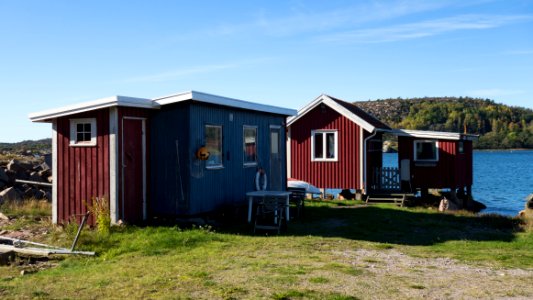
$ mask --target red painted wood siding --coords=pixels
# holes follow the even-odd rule
[[[418,188],[455,188],[471,186],[473,182],[472,155],[472,141],[463,141],[464,146],[464,150],[462,154],[458,153],[458,145],[459,141],[447,140],[438,140],[439,148],[439,159],[435,166],[425,166],[417,165],[414,161],[414,141],[418,139],[407,137],[399,137],[399,153],[398,158],[400,162],[403,159],[410,159],[411,165],[412,186]]]
[[[67,222],[73,215],[79,223],[83,214],[87,211],[86,202],[90,203],[92,197],[104,197],[109,200],[109,113],[108,108],[96,111],[78,114],[57,119],[57,206],[58,222],[61,223]],[[96,118],[97,136],[97,146],[79,147],[70,146],[70,119],[76,119],[79,118]],[[94,224],[92,216],[88,223]]]
[[[290,151],[291,177],[306,181],[320,188],[343,188],[360,189],[360,152],[360,136],[361,132],[359,126],[327,106],[324,109],[319,106],[309,112],[290,126],[291,135],[290,140]],[[311,130],[332,129],[338,130],[338,152],[339,160],[336,162],[315,162],[311,161]]]
[[[137,108],[127,107],[118,107],[118,133],[117,138],[118,158],[117,156],[118,164],[118,170],[117,174],[119,177],[117,178],[118,182],[118,188],[117,197],[119,204],[117,208],[120,217],[124,216],[123,215],[121,198],[122,199],[121,181],[123,177],[122,176],[122,169],[121,165],[122,159],[122,121],[123,117],[145,118],[146,151],[146,185],[147,207],[148,215],[150,215],[150,202],[148,198],[150,194],[150,183],[149,185],[150,175],[149,171],[150,169],[150,163],[148,158],[150,157],[150,139],[149,120],[152,111],[148,109]],[[125,203],[128,201],[125,199]]]

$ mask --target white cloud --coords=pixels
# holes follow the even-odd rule
[[[265,58],[261,58],[244,60],[220,64],[214,64],[191,66],[173,70],[160,72],[160,73],[139,76],[126,79],[120,82],[124,83],[156,82],[161,82],[174,80],[188,76],[200,74],[208,74],[230,69],[235,69],[243,67],[265,63],[273,61],[275,59],[267,57]]]
[[[513,23],[528,21],[532,20],[533,16],[525,15],[461,15],[452,17],[393,26],[355,30],[325,35],[317,39],[321,42],[362,43],[378,43],[400,41],[433,36],[450,32],[462,30],[481,30],[499,27]]]
[[[151,82],[159,82],[172,80],[180,78],[191,75],[205,73],[211,73],[222,70],[234,68],[238,67],[234,64],[216,64],[212,65],[195,66],[176,70],[162,72],[160,73],[141,76],[129,78],[124,80],[123,82],[128,83]]]

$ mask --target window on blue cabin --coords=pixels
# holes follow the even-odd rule
[[[438,161],[438,142],[433,140],[414,140],[414,161],[421,161],[434,162]]]
[[[253,126],[243,126],[243,161],[245,166],[253,166],[257,165],[257,127]]]
[[[336,130],[317,130],[312,132],[311,137],[311,149],[312,161],[338,161],[338,135]]]
[[[96,118],[84,118],[82,119],[70,119],[70,146],[96,146]]]
[[[212,125],[205,125],[205,147],[208,149],[209,155],[208,159],[206,161],[206,168],[218,168],[223,167],[223,160],[222,137],[222,126]]]

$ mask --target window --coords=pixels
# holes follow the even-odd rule
[[[464,154],[464,145],[463,141],[459,141],[458,144],[458,153],[460,154]]]
[[[434,162],[438,161],[438,145],[437,141],[425,140],[414,140],[415,152],[414,161],[430,162]]]
[[[244,126],[243,131],[243,156],[244,154],[243,161],[245,166],[253,166],[257,165],[257,127],[251,126]]]
[[[312,131],[311,138],[311,149],[312,161],[338,161],[338,138],[337,131],[324,131]]]
[[[96,118],[85,118],[83,119],[70,119],[70,146],[96,146]]]
[[[222,139],[222,126],[209,125],[205,125],[205,145],[209,153],[209,157],[206,162],[206,168],[219,168],[223,167],[222,158],[223,158]]]

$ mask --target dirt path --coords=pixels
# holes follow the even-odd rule
[[[470,266],[448,258],[419,258],[406,255],[396,250],[372,250],[360,249],[353,251],[347,251],[336,253],[344,258],[345,262],[349,263],[356,267],[363,268],[370,274],[364,278],[362,284],[366,284],[370,291],[371,298],[380,298],[379,295],[397,295],[402,298],[447,299],[531,299],[533,295],[533,269],[510,269]]]

